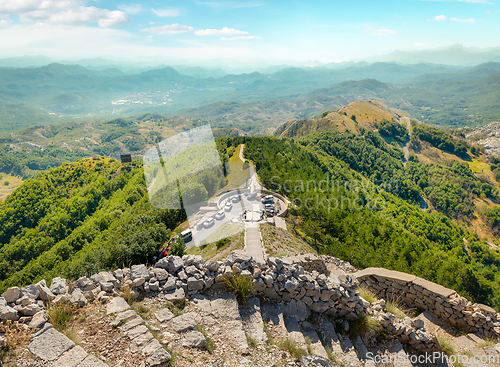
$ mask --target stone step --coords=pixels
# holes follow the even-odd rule
[[[268,324],[273,325],[277,329],[278,333],[284,337],[288,337],[288,332],[285,325],[283,311],[279,305],[271,304],[266,303],[262,305],[261,309],[261,313],[263,318]]]
[[[305,339],[310,341],[310,344],[312,348],[312,355],[320,356],[328,359],[328,354],[322,344],[317,332],[314,330],[308,330],[303,333]]]
[[[355,341],[354,346],[356,350],[358,357],[362,362],[365,366],[371,365],[375,365],[374,361],[373,360],[368,358],[368,350],[364,344],[360,336],[358,335]]]
[[[362,367],[363,363],[361,362],[351,341],[348,336],[337,334],[341,350],[343,354],[340,360],[345,366],[354,367]]]
[[[267,336],[264,330],[264,325],[261,313],[260,300],[256,297],[251,297],[245,305],[240,306],[240,314],[243,320],[244,326],[247,333],[251,337],[258,343],[267,341]]]
[[[324,342],[324,346],[330,348],[336,360],[336,364],[340,364],[346,367],[362,367],[363,363],[359,359],[355,349],[348,337],[337,334],[332,323],[325,319],[322,322],[320,332]]]
[[[410,361],[409,360],[408,356],[404,350],[402,345],[398,339],[393,339],[389,341],[388,346],[388,351],[390,355],[391,360],[398,361],[393,365],[396,367],[412,367],[412,365]]]
[[[289,338],[293,341],[295,342],[298,347],[306,349],[306,344],[305,339],[299,324],[294,318],[287,317],[284,321],[285,321],[285,326],[287,330]]]

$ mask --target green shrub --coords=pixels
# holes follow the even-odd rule
[[[187,249],[185,244],[183,240],[180,238],[179,238],[173,242],[170,246],[171,250],[170,251],[170,255],[172,255],[182,257],[185,253]]]

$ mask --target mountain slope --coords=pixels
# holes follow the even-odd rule
[[[155,209],[150,205],[141,166],[128,172],[121,170],[121,165],[115,161],[104,159],[87,159],[49,171],[23,183],[4,203],[0,203],[0,292],[11,285],[29,284],[38,279],[62,275],[73,279],[92,272],[125,264],[143,262],[153,255],[170,237],[171,231],[186,218],[179,211]]]

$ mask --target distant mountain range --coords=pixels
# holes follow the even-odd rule
[[[500,48],[493,48],[483,49],[472,47],[467,48],[459,44],[440,48],[407,51],[395,51],[387,55],[372,57],[367,59],[368,62],[395,62],[407,64],[429,63],[450,65],[471,66],[491,62],[500,62]]]
[[[500,89],[499,81],[500,63],[487,63],[472,67],[465,67],[431,64],[404,65],[395,63],[378,62],[372,64],[362,63],[350,64],[343,68],[328,67],[286,68],[271,73],[227,74],[221,69],[210,69],[187,67],[165,67],[131,74],[115,68],[90,69],[82,66],[53,63],[46,66],[25,68],[0,68],[0,132],[11,132],[38,124],[137,115],[151,112],[169,116],[180,115],[196,118],[212,118],[216,121],[225,121],[237,128],[247,131],[266,125],[270,127],[287,119],[311,117],[324,111],[358,99],[379,99],[394,107],[404,108],[427,122],[456,127],[489,123],[497,118],[499,110],[496,96]],[[237,112],[229,113],[227,109],[207,107],[230,103],[233,111],[235,106],[239,106]],[[265,123],[273,118],[274,124]]]

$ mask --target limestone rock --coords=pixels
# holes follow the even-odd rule
[[[151,356],[147,358],[146,363],[147,366],[151,366],[152,367],[161,365],[168,361],[171,357],[171,356],[165,349],[161,348],[157,350],[151,355]]]
[[[150,276],[146,266],[143,264],[139,264],[141,265],[133,265],[131,268],[131,272],[132,280],[138,279],[140,278],[144,278],[145,280],[150,278]]]
[[[201,332],[195,331],[191,331],[185,335],[182,341],[182,345],[185,347],[194,348],[201,348],[206,347],[207,343],[205,338]]]
[[[172,326],[175,331],[179,333],[182,333],[187,331],[196,329],[197,325],[192,314],[191,313],[187,313],[174,318],[173,318],[172,322]]]
[[[20,289],[17,287],[10,287],[12,288],[8,288],[2,295],[2,296],[8,304],[9,303],[14,303],[20,298],[22,294]]]
[[[114,297],[106,306],[107,310],[107,314],[110,314],[122,312],[131,308],[130,307],[123,297]]]
[[[33,317],[29,325],[28,324],[29,328],[34,329],[38,329],[42,328],[45,323],[47,322],[48,318],[48,316],[45,310],[41,311],[37,312]]]
[[[42,334],[34,338],[28,346],[28,350],[40,358],[45,361],[53,361],[59,358],[65,352],[71,348],[75,345],[72,341],[62,334],[54,329],[50,328]]]
[[[46,285],[45,280],[43,280],[36,284],[40,297],[44,302],[51,302],[54,298],[55,300],[55,296]]]
[[[3,321],[9,321],[7,320],[13,321],[17,321],[19,318],[18,311],[8,306],[3,306],[1,307],[0,308],[0,320]]]
[[[66,293],[66,279],[59,277],[57,277],[52,279],[50,287],[51,292],[56,295],[62,294]]]
[[[165,308],[155,313],[155,316],[161,324],[162,323],[167,322],[174,318],[174,316],[172,312],[167,308]]]
[[[37,299],[39,296],[39,292],[37,287],[35,284],[31,284],[33,285],[26,286],[21,289],[23,296],[26,296],[33,299]]]

